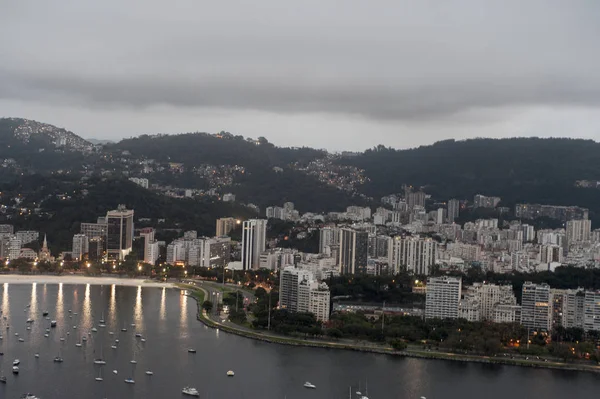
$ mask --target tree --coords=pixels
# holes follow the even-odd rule
[[[390,344],[394,350],[398,351],[402,351],[406,349],[407,347],[407,345],[403,340],[395,339],[391,341],[390,340]]]
[[[205,300],[202,304],[202,308],[208,313],[210,313],[213,308],[213,304],[211,301]]]
[[[327,330],[327,336],[336,340],[340,339],[344,336],[343,335],[342,331],[336,328],[331,328]]]

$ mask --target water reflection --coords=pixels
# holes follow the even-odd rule
[[[82,312],[82,327],[85,327],[86,329],[91,328],[92,321],[90,297],[90,284],[86,284],[84,295],[84,300],[81,312]]]
[[[34,318],[38,314],[37,309],[38,305],[37,300],[37,283],[33,282],[32,285],[30,300],[30,318]]]
[[[109,315],[110,321],[112,325],[115,325],[116,313],[116,291],[115,284],[111,284],[111,290],[109,304]]]
[[[159,314],[160,320],[165,320],[166,316],[166,287],[163,287],[162,289],[160,306],[159,310]]]
[[[63,283],[59,283],[58,294],[57,294],[56,315],[56,321],[60,320],[61,322],[63,321],[64,313],[63,292]]]
[[[136,301],[134,307],[134,318],[136,325],[137,328],[141,330],[143,329],[143,317],[142,294],[142,287],[138,286],[137,290]]]
[[[182,330],[182,334],[187,331],[187,326],[188,328],[187,321],[187,305],[188,299],[186,295],[185,296],[184,291],[181,291],[180,298],[180,326]]]
[[[4,283],[3,286],[3,293],[2,310],[3,316],[9,319],[10,314],[9,297],[8,293],[9,285],[8,283]]]

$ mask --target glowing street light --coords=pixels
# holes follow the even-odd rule
[[[89,262],[86,264],[87,268],[90,268],[91,264]]]

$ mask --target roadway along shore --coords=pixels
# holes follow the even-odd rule
[[[403,351],[397,351],[388,346],[366,343],[340,342],[324,340],[305,339],[288,337],[264,331],[258,331],[241,326],[208,314],[201,307],[203,301],[211,297],[212,292],[218,288],[212,286],[177,284],[180,288],[192,291],[191,297],[196,300],[198,308],[197,319],[209,327],[214,328],[237,335],[261,341],[287,345],[350,350],[415,358],[445,360],[529,367],[600,373],[600,366],[589,364],[580,364],[517,358],[513,359],[502,356],[485,356],[458,354],[446,352],[420,350],[420,348],[411,346]]]
[[[169,288],[176,287],[171,283],[156,282],[145,279],[127,278],[116,277],[88,276],[63,274],[59,276],[55,275],[22,275],[0,274],[0,284],[6,283],[11,284],[30,284],[34,283],[41,284],[79,284],[102,285],[140,286],[145,287]]]

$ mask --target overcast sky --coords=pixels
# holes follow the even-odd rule
[[[0,8],[0,116],[26,117],[64,127],[86,138],[120,139],[145,133],[214,132],[224,130],[250,137],[264,136],[277,145],[304,145],[335,150],[361,150],[378,144],[406,148],[450,138],[534,136],[562,136],[600,139],[600,0],[517,0],[389,1],[319,0],[287,1],[275,0],[210,2],[195,0],[119,0],[5,1]]]

